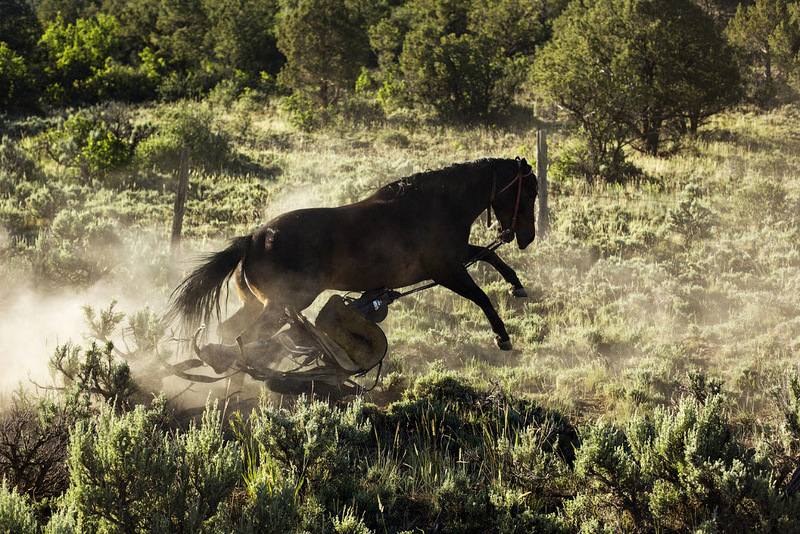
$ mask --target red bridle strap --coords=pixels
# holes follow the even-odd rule
[[[491,196],[488,209],[491,210],[491,205],[495,198],[511,187],[516,182],[518,186],[514,212],[511,225],[508,230],[515,231],[516,223],[518,217],[521,198],[522,183],[523,179],[531,175],[531,171],[524,175],[523,176],[521,168],[520,168],[515,178],[497,193],[494,192],[496,188],[496,173],[493,177],[492,195]],[[487,224],[489,220],[487,212]]]
[[[512,232],[515,231],[516,224],[519,211],[521,196],[522,184],[523,178],[520,169],[515,179],[518,184],[517,198],[516,199],[514,212],[510,229]]]

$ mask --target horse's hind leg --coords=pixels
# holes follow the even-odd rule
[[[264,306],[256,300],[254,301],[248,301],[243,303],[241,308],[221,324],[220,329],[220,333],[223,343],[231,343],[238,337],[246,332],[257,320]],[[244,339],[245,342],[253,341],[249,339]]]
[[[511,285],[509,292],[512,296],[520,298],[527,298],[528,294],[519,279],[515,271],[509,266],[493,251],[474,245],[469,245],[469,253],[471,258],[476,258],[480,261],[484,261],[493,267],[503,278],[507,282]]]
[[[274,335],[283,327],[286,315],[285,310],[290,307],[300,311],[311,305],[320,292],[297,291],[289,292],[290,297],[285,297],[277,293],[273,298],[272,295],[261,308],[260,313],[246,334],[255,339],[266,339]]]
[[[239,336],[248,330],[258,319],[264,307],[262,303],[250,289],[246,282],[242,269],[241,263],[237,268],[235,275],[235,280],[239,297],[242,302],[242,307],[220,325],[220,333],[223,343],[231,343]],[[249,339],[247,341],[253,341]]]

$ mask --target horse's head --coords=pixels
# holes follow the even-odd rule
[[[495,192],[491,205],[502,228],[504,241],[509,242],[515,238],[520,249],[524,249],[535,239],[535,223],[534,206],[538,188],[537,177],[532,173],[532,169],[525,159],[516,158],[515,160],[500,160],[495,168],[496,178]]]

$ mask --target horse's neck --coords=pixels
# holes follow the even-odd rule
[[[465,223],[472,224],[489,205],[489,200],[492,177],[492,169],[487,165],[485,168],[471,169],[465,172],[463,176],[455,176],[448,180],[445,189],[445,193],[453,208],[453,212],[464,218]]]
[[[450,221],[466,225],[471,225],[489,205],[489,198],[492,176],[490,167],[478,169],[465,169],[462,173],[456,169],[452,172],[445,175],[440,175],[419,184],[420,199],[429,205],[430,215],[446,217]]]
[[[488,207],[492,178],[492,167],[487,165],[479,168],[454,169],[451,173],[421,176],[414,179],[403,179],[383,187],[367,200],[379,200],[393,202],[408,202],[415,206],[421,207],[426,204],[428,213],[435,216],[442,215],[457,219],[465,224],[470,224]]]

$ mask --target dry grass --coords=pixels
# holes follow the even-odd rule
[[[508,325],[516,350],[506,354],[494,348],[488,323],[476,306],[442,289],[433,289],[393,304],[385,327],[391,346],[386,387],[402,387],[438,360],[484,383],[492,382],[583,418],[604,414],[622,418],[672,401],[684,391],[687,372],[698,369],[724,382],[724,389],[749,417],[769,415],[772,405],[769,389],[779,386],[787,368],[795,368],[800,347],[800,255],[798,233],[800,226],[800,136],[794,131],[799,111],[793,106],[762,113],[742,111],[716,117],[676,154],[665,158],[631,157],[647,178],[637,185],[589,187],[554,174],[549,192],[552,233],[522,252],[509,245],[499,252],[515,268],[532,296],[527,300],[511,299],[497,274],[478,265],[471,270]],[[535,130],[521,127],[453,127],[427,124],[424,118],[390,119],[380,128],[341,123],[314,135],[297,132],[277,105],[241,102],[214,114],[217,128],[228,133],[236,153],[254,163],[253,170],[238,174],[195,171],[191,179],[198,192],[190,202],[186,223],[188,260],[177,267],[187,269],[195,252],[218,249],[222,240],[249,231],[275,215],[301,207],[337,205],[358,200],[383,184],[415,172],[485,156],[534,158]],[[143,191],[121,194],[103,190],[70,207],[125,218],[125,236],[157,227],[156,234],[165,235],[173,196]],[[550,157],[557,160],[569,140],[569,132],[550,130]],[[153,247],[126,237],[125,255],[154,254]],[[133,270],[122,269],[113,281],[123,287],[142,283]],[[472,242],[489,243],[495,230],[475,224]],[[20,256],[11,255],[1,268],[13,277],[20,273]],[[159,107],[139,109],[136,120],[159,120]],[[692,223],[699,223],[707,233],[691,234]],[[676,220],[682,202],[690,208]],[[230,193],[214,196],[213,192],[227,187]]]
[[[800,336],[800,309],[794,298],[800,286],[798,238],[798,207],[800,138],[792,133],[797,110],[790,107],[766,113],[738,112],[717,117],[704,128],[698,138],[669,158],[632,157],[648,178],[639,185],[585,187],[554,175],[550,195],[552,233],[522,253],[509,245],[499,252],[517,271],[532,297],[526,301],[510,298],[496,273],[479,266],[471,269],[506,321],[516,349],[505,354],[494,348],[488,323],[476,306],[444,290],[433,289],[395,303],[384,326],[390,340],[389,385],[401,387],[438,360],[484,383],[497,382],[518,394],[527,395],[582,419],[604,414],[622,418],[674,401],[684,392],[687,373],[696,369],[718,379],[747,417],[769,416],[773,406],[769,392],[789,368],[796,368]],[[269,185],[271,193],[264,220],[290,209],[353,202],[387,182],[412,173],[482,156],[533,158],[535,132],[484,127],[460,128],[403,125],[371,130],[357,126],[341,127],[313,135],[296,133],[279,112],[270,110],[253,118],[248,140],[239,147],[258,160],[269,160],[282,171]],[[691,197],[711,215],[706,234],[691,240],[669,221],[681,202]],[[494,232],[476,224],[472,242],[490,242]],[[552,131],[550,154],[557,159],[565,132]]]

